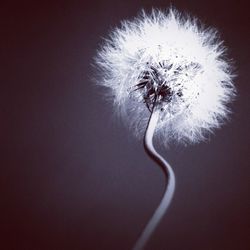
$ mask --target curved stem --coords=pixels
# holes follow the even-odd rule
[[[153,137],[154,133],[159,117],[160,109],[155,106],[152,111],[148,124],[145,134],[144,141],[144,146],[145,150],[148,154],[162,169],[167,179],[167,183],[164,194],[159,205],[155,211],[153,215],[147,224],[139,238],[134,246],[133,250],[142,250],[151,236],[154,231],[161,220],[166,211],[170,204],[174,193],[175,187],[175,178],[174,173],[170,165],[155,149],[153,145]]]

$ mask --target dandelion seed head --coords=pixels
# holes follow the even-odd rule
[[[138,17],[131,21],[123,21],[120,27],[113,30],[97,54],[95,61],[101,72],[98,84],[107,87],[114,100],[114,105],[136,136],[143,136],[150,114],[153,109],[155,99],[157,98],[157,108],[161,109],[158,125],[156,129],[156,133],[163,143],[167,144],[171,141],[186,143],[194,143],[205,139],[210,132],[219,127],[227,117],[229,112],[228,106],[235,94],[235,89],[232,82],[233,78],[231,65],[225,56],[226,49],[218,36],[218,32],[214,28],[204,29],[196,19],[183,15],[173,8],[166,11],[154,10],[148,15],[143,10]]]

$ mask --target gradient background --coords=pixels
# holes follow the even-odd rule
[[[1,151],[0,174],[0,250],[64,250],[126,250],[131,248],[159,202],[164,189],[164,177],[160,169],[146,156],[141,142],[131,137],[126,127],[113,116],[112,105],[104,100],[102,91],[91,82],[94,71],[90,64],[103,37],[122,20],[135,16],[142,7],[149,11],[153,7],[167,8],[170,1],[156,1],[116,0],[94,1],[82,1],[67,3],[61,1],[35,2],[12,1],[7,5],[1,5],[1,75],[0,108],[1,120],[0,127]],[[238,90],[238,97],[233,106],[232,121],[214,134],[208,142],[189,147],[173,146],[170,150],[160,150],[173,166],[177,180],[177,188],[171,207],[149,243],[146,249],[163,250],[250,250],[250,136],[249,130],[250,110],[250,88],[249,79],[250,73],[249,52],[250,42],[249,7],[237,1],[171,1],[179,10],[187,11],[201,19],[206,25],[218,27],[229,50],[229,56],[236,61],[238,77],[235,82]]]

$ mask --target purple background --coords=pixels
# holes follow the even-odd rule
[[[90,81],[94,73],[91,63],[102,38],[122,20],[134,17],[142,7],[149,11],[153,7],[165,8],[169,6],[169,1],[105,0],[107,1],[82,1],[67,3],[52,1],[38,3],[37,1],[16,3],[12,1],[7,5],[1,5],[1,75],[0,108],[1,120],[0,127],[1,151],[0,174],[0,249],[37,250],[83,250],[122,250],[131,249],[139,234],[159,202],[164,189],[164,177],[160,169],[146,156],[141,142],[134,139],[126,128],[113,114],[112,105],[104,100],[102,91]],[[229,123],[215,133],[208,142],[188,147],[174,146],[167,150],[160,150],[173,166],[177,180],[177,188],[171,207],[145,249],[166,250],[250,250],[250,163],[249,103],[250,91],[249,77],[250,73],[249,54],[250,35],[249,28],[249,7],[237,1],[173,1],[172,2],[180,11],[187,11],[201,19],[206,25],[218,27],[229,50],[229,56],[235,60],[238,76],[235,82],[238,90],[238,97],[233,106],[233,114]]]

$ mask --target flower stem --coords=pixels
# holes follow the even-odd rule
[[[154,133],[158,120],[160,112],[161,112],[157,105],[154,105],[148,124],[145,134],[144,139],[144,146],[145,150],[150,157],[160,166],[166,176],[167,182],[164,194],[159,205],[158,206],[150,220],[148,222],[136,243],[133,250],[142,250],[153,233],[164,215],[171,202],[174,193],[175,187],[175,178],[174,173],[170,165],[155,149],[153,145],[153,137]]]

